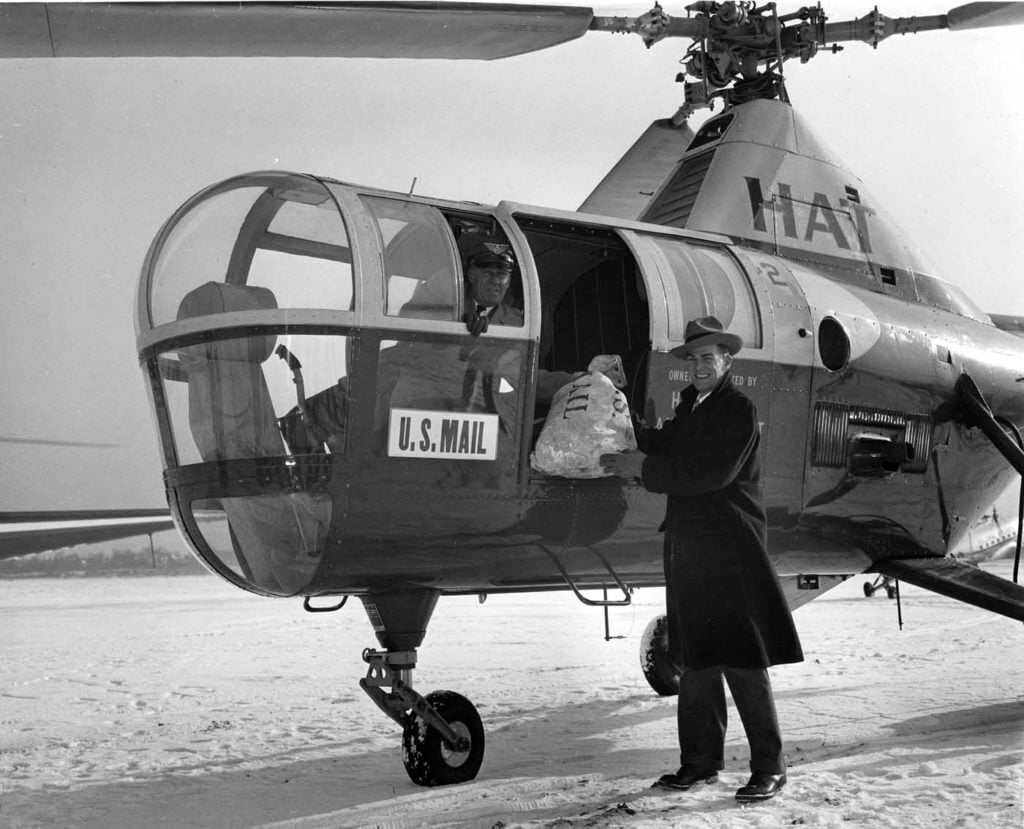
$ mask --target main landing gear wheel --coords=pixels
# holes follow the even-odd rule
[[[403,728],[402,744],[404,765],[411,780],[420,786],[436,786],[465,782],[475,778],[482,763],[484,751],[484,729],[477,711],[469,700],[452,691],[436,691],[427,695],[425,699],[459,736],[459,745],[453,746],[446,744],[440,733],[420,717],[410,714]]]
[[[863,586],[863,590],[865,597],[871,598],[874,593],[880,590],[884,590],[889,599],[895,599],[897,596],[897,590],[894,579],[881,575],[873,582],[864,582]]]
[[[677,695],[679,691],[679,671],[668,649],[668,635],[667,616],[661,615],[651,620],[644,632],[641,639],[640,658],[641,668],[646,679],[654,691],[663,697]]]

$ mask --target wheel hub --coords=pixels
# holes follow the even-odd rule
[[[441,754],[446,764],[452,768],[457,768],[463,765],[469,757],[472,744],[470,732],[467,726],[462,721],[448,723],[450,727],[457,733],[458,739],[453,749],[446,744],[442,744]]]

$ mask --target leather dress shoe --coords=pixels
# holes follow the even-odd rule
[[[746,785],[740,788],[735,795],[737,801],[744,802],[756,802],[771,799],[783,788],[787,781],[786,773],[773,774],[754,772]]]
[[[718,776],[716,770],[704,770],[688,765],[683,765],[677,772],[663,775],[652,786],[681,791],[686,791],[701,783],[711,784],[717,782]]]

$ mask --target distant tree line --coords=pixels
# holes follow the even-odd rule
[[[163,547],[135,549],[125,549],[97,550],[93,547],[76,547],[18,557],[0,561],[0,578],[34,577],[133,576],[206,574],[205,568],[186,550],[173,550]]]

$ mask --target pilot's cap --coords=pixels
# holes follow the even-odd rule
[[[733,355],[740,351],[744,343],[740,336],[725,331],[721,322],[715,316],[707,316],[690,320],[687,324],[685,331],[685,341],[683,345],[671,349],[671,353],[682,358],[687,357],[693,348],[704,345],[722,345]]]
[[[475,252],[468,258],[468,267],[500,268],[510,272],[514,269],[515,261],[507,245],[485,244],[482,249]]]

